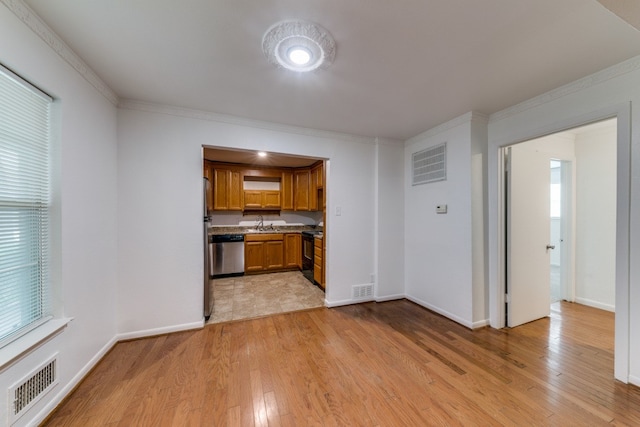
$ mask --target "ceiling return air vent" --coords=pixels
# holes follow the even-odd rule
[[[417,185],[446,180],[446,142],[412,154],[412,185]]]

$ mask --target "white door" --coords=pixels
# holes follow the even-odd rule
[[[507,240],[506,244],[507,264],[507,326],[512,327],[548,316],[550,312],[550,250],[549,246],[550,232],[550,155],[536,149],[533,143],[521,143],[507,149],[506,181],[507,185]]]

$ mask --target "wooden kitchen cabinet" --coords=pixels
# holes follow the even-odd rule
[[[295,194],[294,199],[294,210],[299,211],[309,211],[309,190],[310,172],[307,168],[303,170],[296,170],[294,173],[294,190]]]
[[[285,253],[284,258],[284,268],[302,268],[302,246],[301,234],[297,233],[289,233],[284,235],[284,249]]]
[[[269,271],[274,270],[280,270],[284,268],[284,243],[282,239],[278,240],[265,241],[264,246],[265,255],[264,264],[265,270]]]
[[[285,268],[284,261],[284,235],[279,233],[270,233],[266,234],[249,234],[245,236],[245,273],[252,273],[281,270]]]
[[[310,172],[309,195],[309,211],[321,211],[323,208],[323,190],[324,184],[323,165],[322,161],[311,168]]]
[[[262,209],[269,210],[281,210],[281,192],[274,190],[244,190],[244,210],[258,210]]]
[[[281,210],[294,210],[294,175],[292,171],[287,170],[282,172],[281,183]]]
[[[324,251],[323,244],[323,238],[319,237],[315,237],[314,240],[314,275],[313,273],[314,280],[323,290],[325,289],[324,276],[324,268],[323,255]]]
[[[213,177],[213,210],[232,210],[234,211],[243,209],[242,198],[242,179],[240,171],[218,168],[214,168],[212,173]]]

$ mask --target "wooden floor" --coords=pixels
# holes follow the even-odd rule
[[[640,425],[640,389],[613,380],[613,314],[571,303],[560,303],[550,317],[512,329],[472,331],[405,300],[379,304],[371,303],[329,309],[323,308],[244,321],[210,325],[202,329],[118,344],[46,423],[50,426],[181,426],[289,426],[338,425],[347,426],[500,425],[553,426]]]

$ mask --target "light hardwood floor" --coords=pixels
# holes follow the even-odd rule
[[[613,314],[571,303],[557,303],[551,317],[511,329],[497,330],[489,328],[472,331],[403,299],[384,303],[369,303],[329,309],[322,308],[241,321],[208,325],[202,330],[178,333],[117,344],[48,422],[48,426],[165,426],[254,426],[305,426],[309,425],[382,426],[460,425],[464,426],[525,425],[554,425],[559,426],[640,425],[640,389],[613,380]]]

